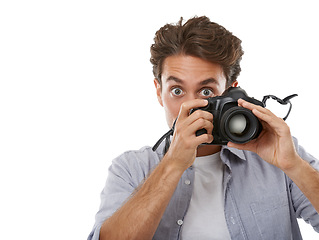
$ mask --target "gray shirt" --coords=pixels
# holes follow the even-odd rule
[[[227,226],[232,239],[270,239],[302,239],[296,218],[302,218],[313,226],[314,230],[319,232],[319,215],[308,200],[295,184],[279,169],[267,163],[256,154],[252,152],[239,150],[223,146],[220,155],[222,161],[225,165],[223,179],[225,215]],[[127,151],[114,160],[109,169],[108,177],[104,188],[101,194],[101,203],[93,229],[88,238],[98,240],[102,223],[115,212],[147,176],[152,169],[163,159],[163,143],[155,153],[150,147],[145,147],[137,151]],[[188,209],[193,190],[194,170],[191,166],[183,174],[161,220],[153,239],[160,240],[175,240],[180,239],[183,221]],[[305,151],[298,143],[296,139],[294,139],[296,149],[299,155],[319,171],[319,161]]]

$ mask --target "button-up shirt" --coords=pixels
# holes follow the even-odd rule
[[[223,146],[220,155],[222,161],[225,165],[223,178],[225,215],[227,226],[232,239],[268,239],[302,239],[298,225],[297,218],[302,218],[313,226],[314,230],[319,232],[319,215],[305,196],[289,177],[279,169],[263,160],[256,154],[252,152],[239,150]],[[96,215],[96,222],[88,239],[98,240],[101,226],[104,221],[114,213],[133,192],[163,158],[163,143],[155,153],[150,147],[145,147],[137,151],[130,151],[126,152],[115,159],[109,169],[107,181],[101,195],[101,202],[100,209]],[[157,240],[179,240],[183,229],[183,220],[187,212],[193,191],[194,171],[191,166],[184,172],[168,205],[153,238]],[[316,169],[319,170],[319,161],[304,150],[298,143],[296,139],[294,139],[296,149],[299,155]]]

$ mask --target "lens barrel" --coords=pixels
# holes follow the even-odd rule
[[[242,144],[247,142],[257,137],[261,131],[261,125],[257,117],[249,110],[245,108],[241,107],[232,107],[225,112],[221,118],[220,125],[220,130],[222,135],[229,141]]]

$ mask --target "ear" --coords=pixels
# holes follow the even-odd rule
[[[230,85],[233,87],[237,87],[238,85],[238,81],[237,80],[235,81]]]
[[[162,91],[161,86],[158,80],[155,78],[154,81],[154,83],[156,90],[157,97],[159,102],[161,106],[163,106],[162,97]]]

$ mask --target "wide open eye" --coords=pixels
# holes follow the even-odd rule
[[[182,96],[183,94],[183,90],[182,89],[178,87],[175,87],[171,89],[171,93],[175,96]]]
[[[203,97],[208,98],[209,97],[213,97],[214,95],[213,91],[212,90],[208,88],[205,88],[201,90],[199,94]]]

